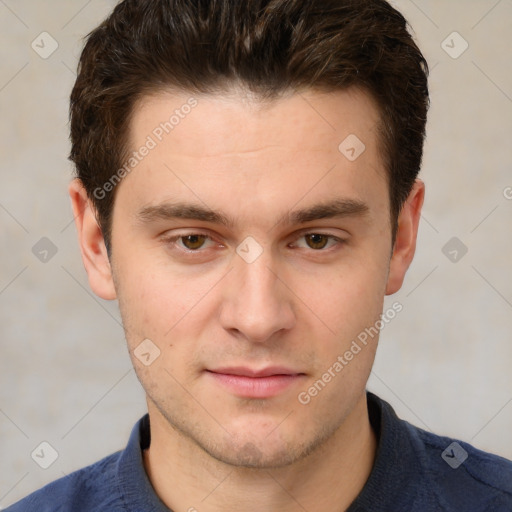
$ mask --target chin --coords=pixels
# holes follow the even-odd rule
[[[280,448],[272,449],[263,440],[259,443],[249,441],[239,445],[232,444],[223,449],[218,446],[211,450],[206,450],[210,456],[223,463],[235,467],[253,469],[268,469],[284,467],[292,464],[301,458],[301,454],[286,448]]]
[[[315,432],[310,438],[306,437],[304,428],[297,428],[297,432],[284,431],[274,425],[271,430],[264,428],[258,429],[257,425],[247,425],[236,434],[224,437],[224,439],[212,442],[211,438],[207,440],[200,440],[196,438],[196,443],[213,458],[231,466],[243,468],[264,469],[282,468],[293,464],[307,457],[316,450],[320,448],[331,435],[328,431]],[[203,445],[202,441],[206,441]]]

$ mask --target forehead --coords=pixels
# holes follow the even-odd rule
[[[244,90],[236,89],[221,95],[196,95],[183,92],[171,92],[161,91],[141,98],[134,106],[129,133],[130,142],[136,146],[141,137],[151,133],[157,140],[172,134],[181,154],[206,157],[224,153],[256,151],[260,148],[251,146],[257,141],[269,148],[280,145],[308,151],[315,149],[324,152],[328,149],[332,151],[332,142],[341,141],[348,135],[353,134],[371,144],[379,117],[377,104],[369,94],[357,88],[332,92],[324,92],[309,90],[298,92],[290,92],[277,99],[262,101]],[[334,150],[339,149],[335,143]]]
[[[129,146],[132,152],[145,154],[125,178],[118,194],[131,203],[133,209],[139,209],[167,201],[185,201],[202,202],[213,210],[222,210],[235,219],[235,212],[257,218],[265,210],[277,220],[299,202],[304,206],[340,199],[345,199],[387,208],[387,179],[378,147],[378,110],[372,98],[361,90],[352,89],[333,93],[313,91],[289,94],[281,98],[265,103],[238,92],[219,96],[164,92],[142,98],[134,108],[129,130]]]

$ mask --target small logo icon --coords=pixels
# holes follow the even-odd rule
[[[456,469],[468,458],[468,454],[460,444],[456,442],[452,442],[442,453],[442,457],[448,465],[454,469]]]
[[[43,59],[47,59],[58,49],[59,45],[57,41],[47,32],[42,32],[32,41],[31,46],[34,51]]]
[[[441,44],[441,48],[453,59],[457,59],[469,48],[469,43],[462,37],[460,33],[453,31]]]
[[[145,339],[135,348],[134,353],[135,357],[145,365],[145,366],[149,366],[160,356],[161,352],[157,345],[153,343],[150,339]]]
[[[354,134],[350,134],[342,141],[338,147],[338,149],[349,161],[353,162],[365,151],[366,147],[364,143]]]
[[[448,259],[454,263],[458,263],[468,252],[468,248],[460,239],[456,237],[452,237],[442,248],[442,252]]]
[[[46,237],[42,237],[32,248],[32,253],[43,263],[47,263],[57,254],[58,250],[57,246],[49,239]]]
[[[48,442],[44,441],[35,448],[31,454],[31,458],[43,469],[48,469],[58,458],[58,452]]]
[[[263,252],[263,248],[253,237],[249,236],[238,245],[236,250],[237,254],[249,264],[255,261]]]

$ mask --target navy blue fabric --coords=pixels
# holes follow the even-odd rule
[[[368,391],[368,406],[371,423],[378,437],[378,448],[374,466],[366,485],[346,512],[512,512],[512,461],[481,451],[462,441],[456,441],[467,452],[468,458],[455,469],[443,459],[442,454],[455,439],[433,435],[398,418],[390,405]],[[8,508],[6,512],[168,512],[168,508],[157,497],[144,470],[142,452],[150,443],[149,418],[147,414],[135,424],[126,448],[107,457],[96,463],[49,484]],[[455,452],[448,449],[452,461]]]

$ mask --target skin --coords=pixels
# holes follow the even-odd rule
[[[327,94],[312,90],[287,96],[264,105],[239,91],[221,96],[196,96],[198,104],[117,187],[112,226],[112,254],[109,260],[92,204],[78,179],[69,186],[82,254],[92,290],[105,300],[118,299],[132,362],[146,394],[151,426],[151,448],[143,454],[146,471],[160,499],[174,511],[274,510],[293,511],[345,510],[363,488],[375,459],[376,439],[368,418],[365,388],[374,359],[378,336],[373,339],[305,406],[296,398],[326,372],[365,328],[373,326],[383,311],[383,297],[399,290],[414,254],[425,184],[417,180],[401,212],[396,240],[392,248],[387,177],[377,141],[378,110],[370,97],[361,90],[353,89]],[[241,365],[258,369],[281,364],[303,374],[274,397],[245,399],[218,383],[207,370]],[[141,99],[131,121],[130,145],[136,150],[151,132],[190,96],[183,93],[163,92]],[[214,222],[161,217],[141,219],[139,212],[172,201],[193,202],[232,217],[234,225],[229,227]],[[314,220],[301,224],[278,224],[288,212],[339,198],[364,203],[366,212]],[[355,134],[367,147],[352,163],[337,148],[349,134]],[[143,339],[151,339],[161,354],[147,367],[133,353]],[[250,264],[235,252],[248,235],[257,241],[263,253]],[[194,233],[208,236],[194,239],[178,238]],[[337,238],[308,237],[313,232]]]

